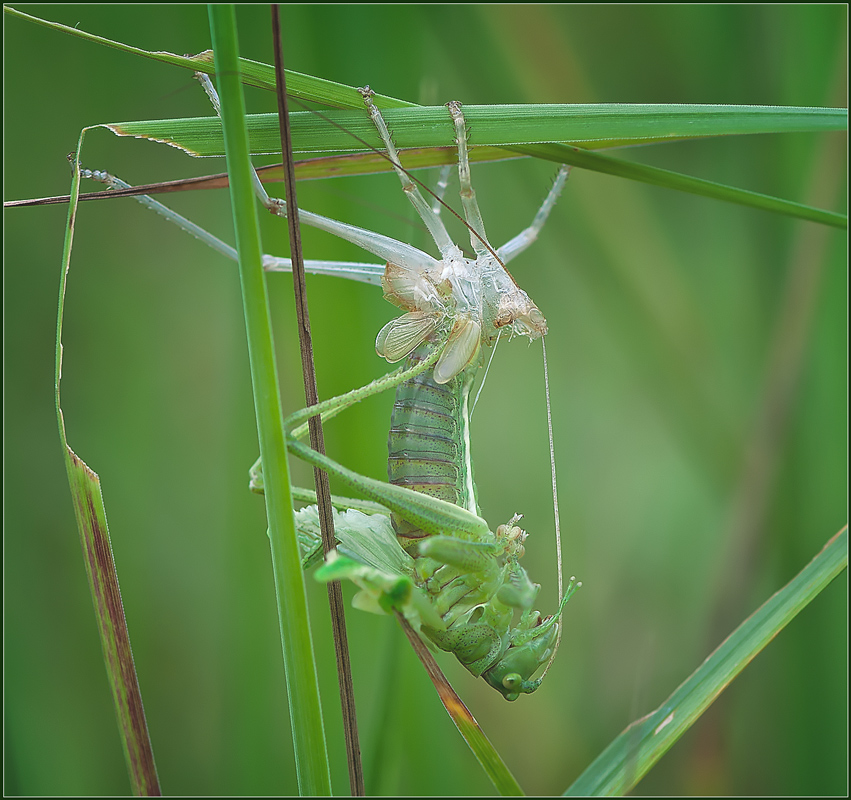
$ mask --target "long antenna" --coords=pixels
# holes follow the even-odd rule
[[[563,597],[563,579],[562,552],[556,471],[551,407],[548,374],[548,367],[545,341],[545,337],[541,337],[543,358],[544,376],[550,458],[555,531],[557,550],[557,571],[559,604]]]
[[[564,590],[560,523],[554,447],[554,443],[546,350],[545,337],[541,337],[542,344],[545,392],[546,400],[552,483],[555,531],[557,555],[557,571],[559,604],[556,614],[560,618],[565,605],[576,589],[582,586],[582,582],[577,582],[575,576],[571,576],[566,592]],[[559,621],[557,628],[557,633],[551,656],[539,680],[543,680],[550,668],[558,650],[562,633],[562,627]]]

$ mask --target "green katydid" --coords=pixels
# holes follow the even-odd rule
[[[358,475],[297,441],[306,426],[293,427],[313,415],[339,411],[375,392],[400,385],[404,396],[417,387],[434,391],[433,370],[446,346],[444,341],[412,366],[387,376],[362,389],[296,413],[286,420],[289,450],[310,463],[324,469],[394,513],[395,529],[387,513],[365,513],[354,509],[334,514],[340,555],[330,558],[316,574],[320,580],[350,579],[362,589],[355,599],[355,607],[378,612],[400,611],[440,648],[453,653],[470,672],[483,677],[509,700],[536,690],[542,681],[531,677],[554,655],[560,611],[578,585],[572,578],[556,615],[544,621],[532,605],[539,589],[518,563],[526,534],[516,526],[517,516],[491,533],[486,522],[474,513],[433,495],[419,494],[412,498],[410,489]],[[307,565],[319,557],[320,551],[318,516],[314,505],[296,513]],[[408,540],[407,550],[400,545],[399,523],[417,528],[417,538]],[[456,389],[465,394],[470,378],[459,375]],[[522,613],[518,625],[512,626],[515,609]]]
[[[543,677],[534,677],[553,657],[558,644],[560,611],[578,585],[572,577],[555,614],[545,619],[532,606],[539,589],[519,564],[526,534],[517,526],[518,515],[493,533],[478,513],[469,444],[469,392],[482,359],[482,344],[492,346],[503,333],[541,339],[547,330],[544,316],[508,273],[504,264],[535,241],[567,178],[569,169],[563,167],[531,225],[497,250],[489,245],[471,183],[464,117],[459,103],[447,104],[456,131],[461,199],[475,259],[465,258],[446,230],[437,205],[430,206],[402,166],[386,125],[368,87],[361,94],[404,189],[440,251],[440,260],[395,239],[301,210],[300,220],[354,243],[386,261],[386,265],[305,261],[307,272],[341,275],[383,286],[385,297],[407,312],[382,328],[376,340],[377,352],[391,362],[405,360],[405,367],[367,386],[292,415],[287,420],[288,448],[302,459],[329,472],[377,503],[385,513],[363,514],[355,501],[341,501],[348,509],[335,519],[341,555],[333,554],[316,575],[321,580],[350,579],[361,588],[355,605],[374,611],[400,611],[438,647],[454,654],[473,675],[480,676],[510,700],[537,689]],[[296,425],[319,412],[328,417],[372,394],[397,387],[390,437],[390,484],[359,475],[297,441],[307,427]],[[146,196],[137,199],[228,257],[236,258],[233,248]],[[318,526],[314,507],[296,513],[308,562],[318,555]],[[255,174],[255,192],[269,211],[285,217],[285,203],[269,197]],[[110,175],[83,170],[82,174],[121,189],[128,186]],[[266,270],[290,270],[290,260],[264,256]],[[262,492],[262,474],[258,463],[252,471],[252,488]],[[215,90],[204,75],[201,82],[216,107]]]

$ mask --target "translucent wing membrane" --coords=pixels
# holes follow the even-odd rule
[[[379,332],[376,339],[376,352],[392,364],[405,358],[417,347],[424,342],[435,329],[439,320],[437,316],[417,311],[413,311],[392,320],[385,325]]]
[[[456,322],[449,339],[439,360],[434,369],[434,378],[436,383],[445,384],[475,361],[480,349],[481,339],[481,327],[477,322],[471,319],[461,319]]]

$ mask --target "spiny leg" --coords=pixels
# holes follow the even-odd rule
[[[433,366],[439,357],[442,347],[438,346],[427,358],[411,367],[398,369],[361,387],[293,413],[284,419],[284,426],[288,439],[294,441],[304,437],[308,431],[307,419],[318,414],[324,423],[356,403],[414,378]],[[250,470],[250,487],[252,491],[263,492],[262,460],[258,458]],[[375,508],[364,508],[359,505],[359,501],[348,502],[344,497],[337,505],[345,505],[349,508],[359,508],[367,513],[377,513]],[[308,498],[308,502],[315,502],[315,493]]]
[[[467,132],[465,120],[461,107],[461,103],[457,101],[451,101],[447,106],[455,126],[458,151],[458,167],[460,187],[460,195],[466,220],[471,229],[471,243],[474,251],[478,257],[486,257],[492,254],[484,228],[483,222],[472,185],[467,144]]]
[[[535,216],[531,225],[497,249],[497,254],[504,265],[530,246],[537,238],[540,231],[547,220],[565,184],[570,172],[570,166],[562,165],[548,194]]]
[[[416,184],[402,167],[398,152],[392,141],[388,128],[379,110],[375,105],[372,99],[374,92],[367,86],[358,90],[363,97],[365,105],[381,139],[386,149],[387,153],[402,184],[403,189],[434,240],[442,256],[453,254],[458,248],[452,241],[443,223],[438,214],[425,200]]]

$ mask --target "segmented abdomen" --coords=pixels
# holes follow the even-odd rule
[[[474,371],[469,368],[442,386],[434,382],[431,369],[398,387],[392,414],[388,445],[388,475],[391,483],[439,498],[477,513],[469,445],[468,394]],[[429,534],[393,513],[392,523],[402,546],[406,547]],[[428,355],[431,346],[426,344],[414,351],[406,360],[406,367],[414,366]]]

